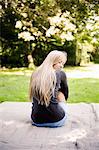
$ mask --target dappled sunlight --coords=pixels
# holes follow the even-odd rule
[[[33,69],[23,68],[16,68],[10,69],[4,68],[6,69],[1,69],[0,72],[1,74],[10,75],[23,75],[30,76],[33,71]]]

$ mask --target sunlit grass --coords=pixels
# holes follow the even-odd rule
[[[29,77],[22,75],[0,75],[0,101],[27,101],[28,99],[28,91]]]
[[[99,103],[99,79],[91,78],[83,78],[77,79],[78,78],[74,79],[68,79],[69,85],[69,92],[70,90],[68,102],[77,102],[75,103],[80,102],[85,102],[90,103],[92,102]]]
[[[25,75],[27,74],[22,75],[18,75],[4,74],[0,74],[0,102],[5,101],[17,101],[21,102],[24,101],[28,101],[28,94],[29,84],[30,76]],[[68,102],[72,103],[75,102],[84,102],[88,103],[93,102],[99,102],[99,79],[88,78],[76,79],[70,78],[68,79],[69,91],[69,97]]]

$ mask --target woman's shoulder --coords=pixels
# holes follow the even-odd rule
[[[62,70],[60,70],[55,73],[58,74],[62,76],[66,76],[66,73]]]
[[[61,78],[66,78],[66,73],[62,70],[56,72],[57,76],[59,76]]]

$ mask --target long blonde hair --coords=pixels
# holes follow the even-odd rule
[[[37,70],[32,73],[30,83],[30,99],[34,99],[32,98],[34,97],[38,99],[38,103],[43,104],[41,105],[45,104],[47,106],[49,105],[51,97],[56,85],[56,75],[55,71],[53,67],[53,65],[59,62],[60,60],[65,64],[67,57],[66,53],[61,51],[55,50],[53,51],[51,51],[47,56],[43,62],[37,69]]]

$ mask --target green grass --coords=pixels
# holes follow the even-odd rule
[[[0,102],[5,101],[21,101],[19,102],[23,101],[27,101],[28,99],[28,91],[29,77],[28,77],[24,75],[5,75],[1,74],[0,77]]]
[[[92,103],[90,102],[99,103],[99,79],[89,78],[81,78],[79,79],[68,79],[69,88],[70,94],[69,92],[69,97],[68,102],[76,103],[81,102]]]
[[[25,75],[27,74],[21,75],[3,74],[1,72],[0,77],[0,102],[5,101],[18,101],[20,102],[25,101],[29,101],[28,98],[28,91],[30,76]],[[69,89],[69,97],[68,102],[72,103],[76,102],[74,103],[80,102],[84,102],[88,103],[93,102],[99,103],[99,79],[90,78],[70,79],[69,77],[68,81]]]

